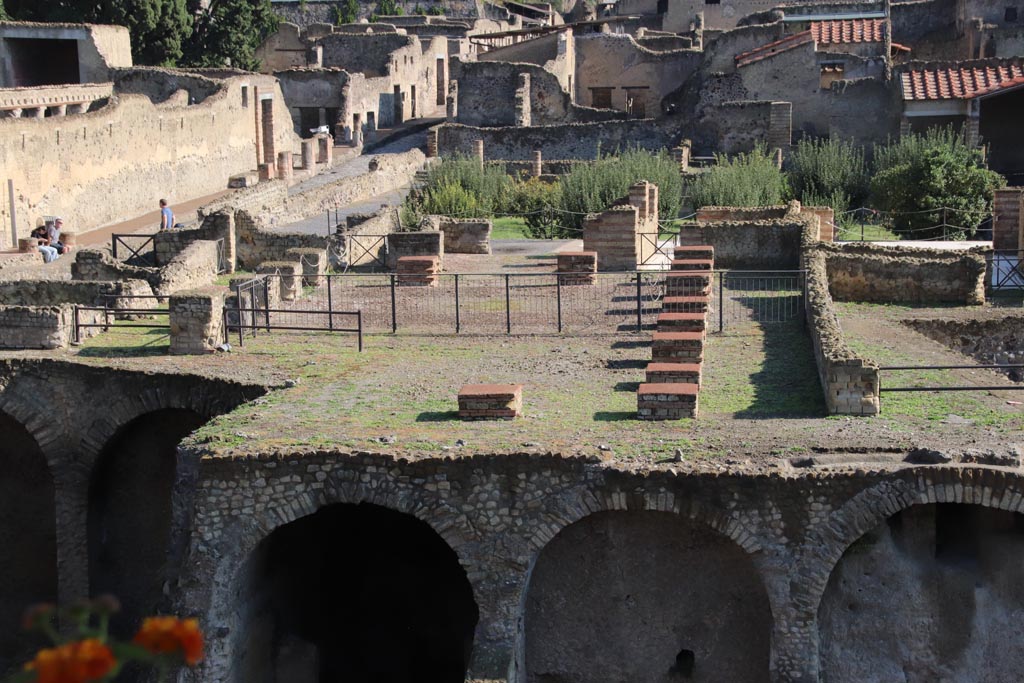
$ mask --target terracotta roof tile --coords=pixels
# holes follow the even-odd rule
[[[736,55],[735,60],[737,67],[743,67],[797,47],[813,42],[811,31],[809,30],[794,34],[747,52]]]
[[[812,21],[810,31],[815,41],[819,44],[838,44],[884,42],[885,19],[849,19],[842,20]]]
[[[969,99],[1007,88],[1024,84],[1024,68],[1018,63],[997,66],[925,69],[908,71],[901,74],[903,100],[939,100]]]

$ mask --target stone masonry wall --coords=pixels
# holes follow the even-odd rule
[[[825,258],[831,295],[839,300],[890,303],[955,303],[978,305],[985,302],[985,259],[982,250],[949,251],[945,250],[911,249],[865,244],[819,245]]]
[[[169,352],[173,355],[193,355],[211,352],[224,341],[223,313],[224,305],[224,291],[208,289],[182,292],[171,296],[169,300],[170,347]]]
[[[255,88],[272,96],[281,121],[288,121],[287,109],[273,79],[255,74],[222,80],[219,91],[197,104],[189,104],[187,96],[156,105],[146,95],[124,94],[112,98],[109,105],[90,113],[40,119],[0,119],[0,166],[15,185],[19,236],[26,236],[42,215],[62,215],[70,227],[83,231],[152,210],[161,196],[172,202],[225,189],[230,176],[256,167]],[[276,142],[283,150],[292,148],[294,133],[287,125],[275,127]],[[154,81],[163,78],[159,69],[145,75]],[[248,106],[243,106],[242,87],[248,87]],[[9,212],[0,217],[9,224]]]
[[[207,660],[196,670],[185,673],[186,681],[237,681],[236,665],[247,645],[249,599],[246,566],[260,542],[275,529],[333,503],[372,503],[415,516],[429,524],[452,548],[465,570],[480,611],[468,677],[525,682],[523,609],[530,587],[531,569],[550,540],[572,524],[600,511],[658,511],[702,524],[732,540],[751,560],[770,601],[771,658],[762,680],[794,683],[818,680],[818,608],[834,567],[851,544],[894,513],[917,503],[960,502],[1018,511],[1024,508],[1024,481],[1018,469],[957,463],[953,466],[911,466],[900,463],[905,454],[894,454],[893,464],[832,469],[792,468],[756,472],[700,473],[681,471],[626,471],[596,460],[524,453],[406,460],[379,453],[265,453],[244,457],[205,456],[203,451],[185,446],[178,457],[195,478],[195,498],[190,501],[190,550],[175,600],[179,610],[199,615],[203,622],[220,626],[210,637]]]
[[[73,337],[74,317],[73,306],[68,304],[50,306],[0,306],[0,349],[57,349],[67,347]],[[94,324],[103,321],[103,314],[95,311],[79,311],[79,323]],[[86,327],[80,329],[80,338],[86,338],[99,334],[100,328]]]
[[[995,190],[993,214],[993,249],[998,251],[1007,250],[1024,249],[1024,211],[1021,206],[1024,202],[1024,189],[1017,187]]]
[[[830,414],[853,415],[877,415],[880,409],[879,388],[879,373],[877,365],[857,355],[847,345],[829,289],[828,273],[825,254],[812,243],[807,242],[802,257],[802,266],[806,272],[806,292],[805,313],[827,409]]]

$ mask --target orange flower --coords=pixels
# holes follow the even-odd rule
[[[166,617],[152,617],[145,619],[139,631],[134,638],[135,643],[155,654],[181,653],[187,665],[194,665],[203,659],[203,646],[202,635],[196,619],[181,619],[171,616]]]
[[[38,652],[35,658],[25,666],[25,670],[37,672],[36,683],[86,683],[103,678],[114,669],[116,663],[111,649],[97,639],[88,639],[63,645],[56,648],[44,649]]]

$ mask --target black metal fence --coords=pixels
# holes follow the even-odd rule
[[[1024,364],[977,364],[975,365],[884,366],[879,367],[879,392],[939,392],[962,391],[1024,391],[1024,383],[1012,384],[978,384],[916,385],[912,384],[889,386],[884,381],[885,374],[898,373],[904,376],[908,373],[922,373],[938,370],[995,370],[1005,372],[1024,370]]]
[[[113,233],[111,237],[111,250],[113,258],[130,262],[136,265],[149,266],[156,266],[155,246],[154,241],[155,234],[151,233],[139,234],[140,233],[126,234]]]
[[[166,301],[166,297],[154,295],[119,295],[109,294],[103,296],[103,306],[86,306],[76,305],[73,309],[73,322],[72,343],[79,344],[83,339],[83,332],[93,329],[108,331],[116,323],[118,327],[152,328],[165,328],[170,329],[169,309],[159,307],[160,301]],[[155,317],[164,318],[167,322],[124,322],[138,319]],[[146,307],[141,307],[127,303],[131,301],[150,301],[157,305]]]
[[[989,291],[993,293],[1011,293],[1024,294],[1024,252],[1016,250],[1000,250],[991,252],[987,256],[987,283]]]
[[[440,274],[434,286],[407,286],[397,274],[350,274],[321,276],[318,287],[303,287],[296,301],[278,303],[278,309],[267,311],[268,293],[281,290],[283,275],[264,275],[238,288],[238,306],[225,309],[229,330],[288,329],[331,330],[332,317],[360,310],[362,329],[367,332],[438,334],[602,334],[654,329],[665,295],[665,270],[594,274],[592,284],[576,284],[565,276],[554,273],[520,274]],[[708,325],[721,331],[740,322],[773,323],[803,319],[806,280],[803,271],[776,271],[766,272],[720,271],[712,274]]]

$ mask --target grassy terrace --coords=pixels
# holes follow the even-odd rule
[[[190,439],[217,454],[280,450],[327,449],[386,451],[412,456],[463,455],[486,452],[539,451],[596,455],[627,464],[667,463],[677,453],[694,464],[789,456],[816,449],[935,447],[1005,445],[1024,430],[1024,410],[1006,404],[1005,397],[941,394],[886,395],[883,418],[826,417],[809,339],[799,323],[737,326],[707,338],[699,419],[674,422],[636,421],[636,390],[650,356],[649,335],[549,336],[456,336],[369,335],[361,355],[351,335],[276,333],[247,340],[230,352],[191,358],[168,357],[166,329],[114,329],[68,352],[80,361],[144,369],[188,371],[268,383],[281,388],[206,425]],[[463,422],[456,417],[456,393],[462,384],[483,382],[524,383],[524,417],[513,421]],[[857,346],[867,354],[871,346]]]

